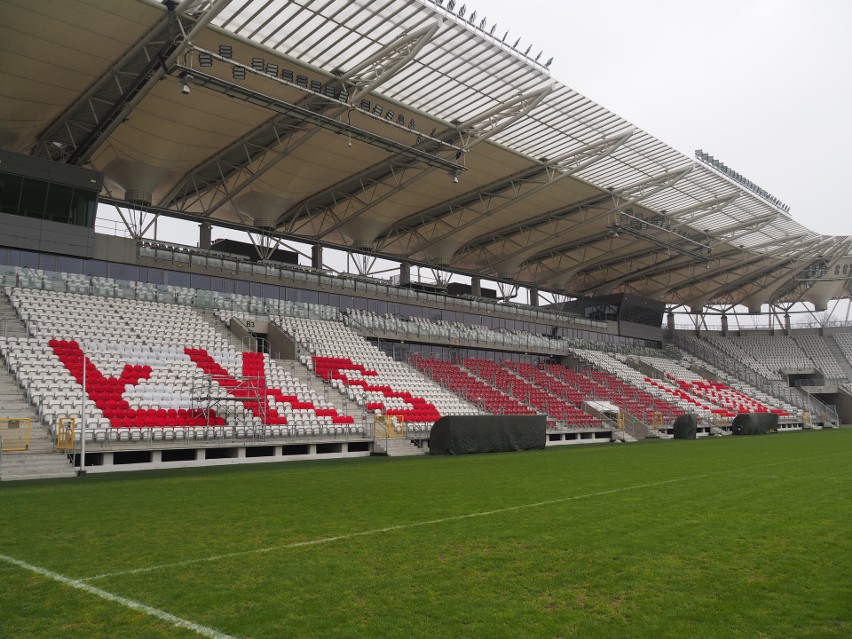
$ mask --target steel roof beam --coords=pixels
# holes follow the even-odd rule
[[[465,194],[459,198],[445,202],[396,223],[379,234],[376,239],[380,241],[409,233],[449,215],[466,217],[467,221],[462,226],[446,224],[447,234],[432,235],[428,241],[417,246],[416,250],[423,250],[476,222],[485,216],[493,215],[506,208],[512,206],[563,179],[571,176],[610,155],[623,145],[633,134],[636,129],[630,129],[543,163],[519,179],[513,177]]]
[[[798,249],[790,254],[789,247],[780,247],[774,251],[763,254],[746,264],[750,265],[763,261],[768,262],[763,267],[740,277],[732,282],[726,283],[706,293],[707,299],[714,299],[721,295],[729,294],[769,273],[781,268],[806,254],[817,250],[824,243],[819,237],[798,245]],[[684,281],[659,291],[671,293],[707,280],[715,278],[718,274],[708,273],[706,277],[698,278],[688,284]],[[782,256],[778,259],[772,259],[778,254]],[[740,268],[744,265],[740,264]]]
[[[696,265],[694,259],[690,258],[683,262],[684,256],[678,255],[662,262],[632,272],[613,281],[613,286],[676,272],[688,268],[692,268]],[[758,261],[772,253],[765,253],[745,261],[739,261],[726,268],[713,268],[711,274],[703,274],[693,280],[700,281],[742,268],[747,265]],[[712,254],[712,260],[720,262],[742,253],[745,249],[732,249],[720,254]],[[750,253],[764,246],[778,246],[779,240],[772,240],[763,244],[749,248]],[[624,260],[622,257],[597,265],[597,268],[606,268]],[[806,236],[804,233],[784,240],[792,242]],[[785,245],[776,249],[777,252],[785,251],[789,248]],[[641,257],[647,257],[658,251],[653,250]],[[585,269],[579,272],[585,272]]]
[[[304,115],[284,112],[268,120],[234,142],[211,158],[191,169],[160,202],[163,207],[181,204],[185,208],[201,204],[205,215],[209,216],[251,185],[281,160],[291,154],[322,130],[322,125],[306,122]],[[411,62],[426,43],[433,38],[441,24],[435,22],[394,41],[347,73],[340,74],[335,81],[346,87],[348,104],[357,104],[366,93],[378,87]],[[310,94],[293,106],[323,115],[329,119],[335,119],[347,110],[347,105],[322,95]],[[221,85],[209,79],[202,85],[222,91]],[[198,71],[186,69],[196,83],[202,78]],[[245,67],[247,72],[259,73],[250,67]],[[222,59],[223,62],[234,65],[234,61]],[[214,58],[220,57],[210,52],[204,52]],[[226,94],[233,95],[233,91],[225,90]]]
[[[188,44],[231,0],[185,0],[175,9],[173,5],[166,5],[165,14],[85,92],[72,104],[46,129],[40,134],[32,152],[36,156],[77,165],[85,164],[99,147],[167,72],[186,49]]]
[[[627,204],[635,204],[662,191],[672,187],[692,170],[692,165],[640,181],[635,184],[613,191],[612,196],[616,203],[605,215],[617,212]],[[530,254],[537,255],[531,251],[552,241],[552,236],[548,235],[543,239],[521,247],[512,253],[504,254],[497,264],[516,261],[521,258],[519,264],[527,260],[523,257]],[[574,231],[576,227],[563,230],[565,232]],[[618,198],[624,198],[623,203],[618,203]],[[590,223],[587,219],[583,224]],[[507,238],[510,242],[512,238]]]
[[[322,231],[324,236],[338,230],[345,224],[350,224],[379,204],[432,172],[435,168],[428,166],[420,166],[414,162],[405,165],[404,170],[399,158],[392,158],[387,161],[373,166],[326,190],[309,197],[280,215],[277,222],[278,226],[286,224],[292,225],[302,217],[325,213],[338,221]],[[467,121],[437,135],[438,139],[446,141],[460,139],[464,150],[457,152],[456,159],[460,158],[461,154],[520,120],[539,104],[552,91],[552,85],[548,84]],[[370,183],[369,193],[364,190],[364,182]],[[340,214],[341,209],[350,211],[348,215]],[[399,167],[394,172],[393,166]]]

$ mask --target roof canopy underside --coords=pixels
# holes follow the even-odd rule
[[[849,254],[848,240],[815,234],[769,202],[701,162],[689,158],[550,77],[546,67],[501,41],[488,24],[461,19],[435,4],[418,0],[185,0],[173,11],[151,0],[95,0],[34,3],[23,0],[0,0],[0,148],[88,166],[105,173],[105,196],[150,203],[151,210],[257,228],[264,227],[286,237],[409,261],[574,296],[624,291],[691,306],[809,300],[812,285]],[[848,294],[845,279],[832,286],[821,283],[820,299]]]

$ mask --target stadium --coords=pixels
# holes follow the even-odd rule
[[[463,3],[423,0],[370,2],[239,0],[0,0],[0,364],[0,579],[8,637],[493,636],[847,636],[852,632],[848,500],[852,391],[852,260],[849,237],[819,234],[796,221],[783,201],[703,150],[688,157],[553,78],[550,58],[515,42]]]

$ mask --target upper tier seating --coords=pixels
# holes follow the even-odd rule
[[[477,409],[404,363],[396,361],[371,344],[341,322],[332,322],[310,319],[279,316],[272,316],[272,320],[293,337],[294,341],[312,355],[299,358],[328,383],[345,393],[360,406],[375,413],[402,417],[410,429],[426,430],[442,415],[479,414]]]
[[[826,341],[831,338],[817,335],[807,334],[793,336],[793,338],[800,347],[809,357],[814,363],[817,369],[822,372],[826,380],[831,380],[846,381],[846,373],[844,369],[831,351]]]
[[[805,370],[819,368],[792,337],[781,335],[756,335],[723,337],[711,335],[705,338],[729,356],[733,358],[759,373],[768,379],[783,379],[782,369]]]

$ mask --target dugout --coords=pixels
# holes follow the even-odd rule
[[[502,452],[543,449],[546,443],[546,416],[540,415],[498,416],[492,415],[478,415],[474,416],[445,416],[435,422],[430,432],[429,450],[431,455],[451,455]]]

